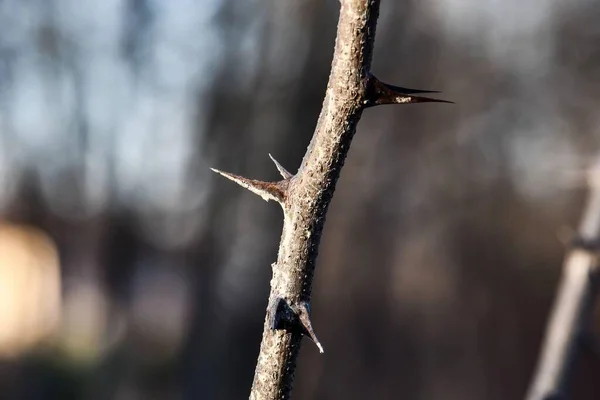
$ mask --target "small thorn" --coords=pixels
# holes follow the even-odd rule
[[[295,310],[302,325],[306,332],[312,340],[317,346],[320,352],[320,353],[324,353],[323,347],[316,336],[315,332],[314,332],[310,318],[310,312],[308,304],[305,302],[301,302],[296,310]]]
[[[370,107],[378,105],[391,104],[405,104],[430,102],[449,103],[453,104],[453,102],[444,100],[420,96],[412,96],[413,94],[420,93],[439,93],[439,91],[433,91],[407,88],[391,85],[381,82],[378,78],[371,74],[367,77],[367,98],[364,102],[365,107]]]
[[[270,300],[267,308],[268,322],[269,327],[273,330],[277,330],[280,326],[281,320],[281,308],[285,303],[283,299],[279,297]],[[281,303],[284,302],[284,304]]]
[[[293,174],[286,170],[270,153],[268,155],[275,165],[281,176],[285,179],[289,179],[293,177]]]
[[[284,182],[266,182],[250,179],[233,174],[218,170],[214,168],[209,168],[213,171],[233,181],[243,187],[258,195],[266,201],[273,200],[282,203],[285,199],[285,187],[281,184]]]

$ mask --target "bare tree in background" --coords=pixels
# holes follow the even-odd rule
[[[560,287],[548,325],[545,339],[536,372],[527,396],[527,400],[554,400],[570,398],[569,392],[583,341],[592,339],[592,322],[597,295],[598,274],[598,245],[600,241],[600,164],[590,169],[588,178],[589,192],[588,200],[572,250],[566,255]]]
[[[428,91],[408,89],[385,84],[372,75],[370,70],[379,6],[379,0],[342,0],[333,62],[326,95],[314,135],[297,173],[290,173],[274,159],[272,159],[284,180],[274,182],[257,181],[217,170],[215,171],[260,196],[266,201],[273,200],[281,205],[284,215],[284,222],[277,262],[272,264],[273,275],[261,346],[250,399],[285,399],[290,397],[297,358],[303,334],[309,335],[322,353],[323,349],[314,332],[310,318],[310,297],[316,258],[327,210],[358,122],[365,108],[377,105],[444,101],[411,95]]]

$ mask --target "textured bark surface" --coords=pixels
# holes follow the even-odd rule
[[[310,302],[311,287],[319,243],[327,209],[359,119],[362,112],[379,8],[379,1],[359,0],[342,1],[333,62],[325,99],[314,135],[297,174],[290,179],[289,191],[283,204],[284,224],[277,262],[273,266],[273,274],[269,304],[273,304],[280,297],[292,305]],[[302,331],[272,330],[270,321],[274,316],[268,315],[265,321],[264,331],[251,394],[252,399],[274,399],[289,398],[292,386],[294,371],[302,337]]]

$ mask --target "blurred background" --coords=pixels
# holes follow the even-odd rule
[[[209,171],[209,166],[265,181],[278,179],[269,152],[291,171],[296,170],[312,135],[324,95],[332,56],[339,4],[338,0],[0,0],[0,398],[21,400],[56,399],[242,399],[248,396],[260,342],[271,271],[282,225],[281,210]],[[296,375],[294,399],[519,399],[524,395],[533,370],[560,273],[564,250],[559,233],[577,225],[586,193],[584,172],[600,152],[600,1],[388,0],[382,4],[372,71],[383,81],[402,86],[440,90],[457,105],[432,104],[379,107],[365,110],[330,208],[319,255],[312,303],[314,325],[326,351],[322,356],[313,344],[305,340]],[[575,399],[600,399],[600,355],[584,351],[575,377]]]

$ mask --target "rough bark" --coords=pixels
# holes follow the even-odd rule
[[[370,67],[380,0],[342,0],[332,67],[324,101],[315,132],[297,173],[293,175],[273,159],[283,178],[277,182],[262,182],[219,171],[215,171],[268,200],[276,200],[283,207],[284,221],[277,261],[272,265],[273,275],[262,340],[250,398],[256,400],[261,399],[286,399],[290,397],[297,357],[303,335],[309,335],[323,353],[323,349],[314,333],[310,319],[310,297],[316,257],[327,210],[358,122],[364,109],[376,105],[443,101],[412,95],[429,92],[388,85],[381,82],[370,73]]]
[[[600,240],[600,164],[589,173],[589,195],[577,236],[564,261],[562,276],[559,289],[548,325],[537,368],[527,395],[527,400],[555,400],[570,398],[569,389],[583,341],[591,338],[591,326],[596,299],[599,273],[598,264],[598,255]]]

